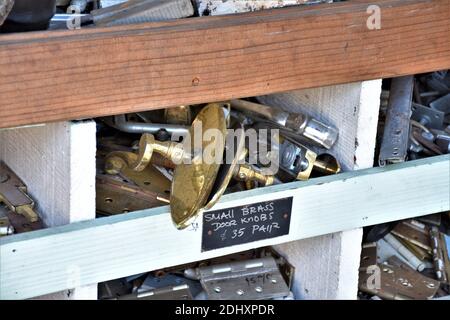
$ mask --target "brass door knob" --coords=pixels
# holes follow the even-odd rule
[[[209,210],[217,203],[226,190],[232,178],[235,179],[248,182],[254,181],[258,181],[265,186],[273,184],[274,180],[274,176],[266,176],[261,173],[256,171],[252,167],[245,163],[245,159],[248,151],[245,147],[245,138],[244,127],[240,121],[236,121],[232,126],[234,130],[234,135],[236,141],[230,140],[234,137],[227,137],[225,149],[228,151],[232,149],[233,153],[233,160],[229,163],[224,163],[221,167],[207,203],[201,210]]]
[[[250,165],[246,164],[241,164],[234,170],[233,174],[233,178],[237,180],[246,182],[249,181],[255,181],[264,186],[272,185],[274,181],[274,177],[271,175],[265,175],[260,172],[260,171],[253,168]]]

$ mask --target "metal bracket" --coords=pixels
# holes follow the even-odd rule
[[[404,264],[395,257],[391,257],[386,264],[380,264],[376,263],[377,259],[377,255],[376,244],[368,244],[363,246],[361,263],[361,267],[359,271],[359,290],[378,296],[384,299],[394,300],[413,299],[432,299],[439,289],[439,281],[434,280],[424,276]],[[369,272],[369,267],[372,267],[371,272]],[[376,278],[380,281],[377,283]]]
[[[249,260],[197,268],[197,274],[199,275],[201,283],[209,300],[231,300],[246,299],[251,300],[274,299],[288,296],[290,291],[280,271],[274,258],[270,257],[265,258]]]
[[[387,110],[385,126],[379,157],[379,165],[384,166],[390,163],[396,163],[405,161],[407,154],[408,143],[410,128],[411,107],[413,91],[413,76],[393,78],[391,86]]]
[[[159,176],[155,175],[155,179],[147,182],[147,184],[143,184],[146,188],[142,188],[135,184],[127,180],[123,179],[118,174],[117,176],[97,174],[96,181],[96,209],[98,214],[105,215],[110,215],[131,212],[164,205],[168,202],[167,197],[163,190],[157,190],[158,186],[154,187],[154,180],[158,181]],[[153,168],[149,166],[146,170],[148,174],[143,177],[148,179]],[[169,190],[170,187],[167,181],[167,187]],[[154,189],[150,190],[152,186]]]
[[[430,103],[430,107],[435,110],[437,110],[442,112],[445,114],[449,114],[450,112],[450,93]]]
[[[35,222],[39,220],[39,216],[37,214],[34,210],[34,202],[31,198],[27,193],[27,187],[22,181],[4,162],[0,162],[0,203],[5,203],[8,208],[12,211],[16,213],[20,214],[26,217],[30,223]]]
[[[445,116],[444,112],[437,110],[415,103],[413,103],[412,108],[413,113],[411,118],[429,128],[442,129],[444,122],[444,116]]]

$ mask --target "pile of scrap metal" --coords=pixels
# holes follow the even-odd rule
[[[294,268],[283,258],[270,248],[262,248],[217,258],[193,263],[186,265],[178,266],[105,282],[99,284],[99,300],[105,300],[294,300],[291,290],[294,272]]]
[[[441,299],[450,300],[450,213],[448,212],[387,224],[379,225],[365,230],[366,241],[363,245],[359,275],[359,298],[364,299],[383,299],[394,300],[417,299]]]
[[[102,118],[99,122],[98,143],[97,208],[99,215],[117,214],[159,206],[169,203],[172,219],[177,228],[182,229],[190,226],[200,213],[213,207],[224,193],[250,189],[299,180],[307,180],[311,177],[338,173],[341,167],[334,156],[328,153],[338,139],[338,129],[299,112],[287,112],[275,106],[271,107],[248,100],[234,100],[227,102],[190,106],[183,106],[167,109]],[[205,158],[208,150],[214,150],[210,161]],[[213,137],[206,137],[211,132],[218,133]]]
[[[450,70],[444,70],[436,72],[414,76],[401,77],[392,79],[389,91],[384,91],[380,118],[385,120],[384,133],[382,139],[379,160],[380,167],[390,163],[396,163],[425,157],[450,153]]]

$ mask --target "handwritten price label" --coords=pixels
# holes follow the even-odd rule
[[[203,214],[202,251],[206,251],[260,240],[267,239],[289,234],[290,222],[292,207],[292,197],[270,201],[257,203],[248,205],[207,212]]]

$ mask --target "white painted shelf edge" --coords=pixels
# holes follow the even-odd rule
[[[215,206],[214,210],[293,196],[293,204],[290,231],[288,235],[201,253],[201,240],[202,220],[198,219],[198,227],[179,231],[172,224],[168,207],[163,207],[87,221],[1,238],[0,243],[0,299],[22,299],[162,268],[228,254],[258,247],[272,245],[365,226],[450,210],[450,154],[379,168],[374,168],[315,179],[305,182],[296,182],[227,195]]]

